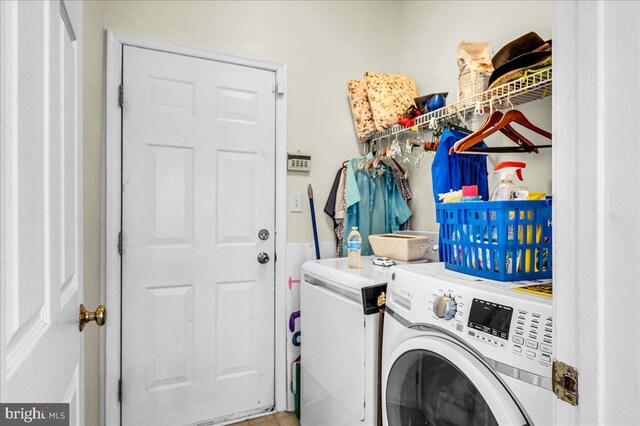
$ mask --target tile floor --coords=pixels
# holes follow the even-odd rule
[[[246,421],[235,423],[229,426],[252,426],[256,425],[263,426],[300,426],[299,420],[296,418],[295,413],[291,412],[279,412],[274,414],[260,417]]]

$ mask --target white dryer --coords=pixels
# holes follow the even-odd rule
[[[385,424],[392,426],[433,425],[547,425],[552,423],[552,403],[554,396],[551,390],[552,334],[552,302],[551,297],[515,290],[538,283],[525,282],[507,283],[480,279],[446,270],[442,263],[393,267],[388,285],[383,347],[383,412]]]
[[[391,268],[372,265],[370,257],[363,257],[363,269],[349,269],[346,258],[307,261],[302,268],[301,297],[301,422],[302,426],[375,425],[376,417],[378,317],[377,296],[385,290]]]

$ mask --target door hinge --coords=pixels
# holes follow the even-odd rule
[[[118,384],[118,401],[121,402],[122,402],[122,395],[123,391],[122,390],[123,386],[123,382],[122,379],[119,379]]]
[[[552,366],[552,381],[553,391],[557,396],[560,399],[572,405],[578,405],[578,378],[579,374],[577,370],[573,367],[560,361],[554,360]]]
[[[285,85],[284,81],[277,81],[272,87],[272,91],[277,95],[284,95],[285,91]]]
[[[119,255],[122,255],[123,253],[123,234],[121,230],[118,235],[118,251]]]
[[[123,90],[123,86],[124,85],[120,84],[118,90],[118,100],[120,108],[123,108],[124,98]]]

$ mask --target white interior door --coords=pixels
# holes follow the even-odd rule
[[[78,2],[40,1],[1,1],[0,6],[0,138],[0,250],[1,254],[0,277],[0,399],[4,402],[39,403],[70,402],[71,424],[83,424],[83,389],[82,336],[78,329],[78,309],[83,295],[82,252],[82,163],[81,124],[82,4]]]
[[[275,74],[269,71],[169,53],[125,46],[123,52],[123,179],[122,336],[123,424],[183,424],[206,421],[217,421],[272,409],[274,403],[274,250]],[[256,257],[265,252],[271,260],[261,265]],[[260,229],[268,230],[268,240],[258,238]]]

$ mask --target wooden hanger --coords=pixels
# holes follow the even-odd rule
[[[439,147],[439,142],[425,142],[422,146],[424,151],[437,151],[438,145]]]
[[[518,145],[520,149],[515,148],[513,152],[538,152],[538,147],[511,127],[510,122],[516,122],[533,131],[551,139],[551,133],[539,128],[528,121],[524,115],[519,111],[515,110],[511,110],[504,114],[498,110],[492,113],[482,126],[475,132],[467,137],[459,141],[450,149],[449,154],[455,153],[460,153],[470,149],[487,137],[499,130]]]
[[[529,129],[551,140],[553,135],[551,133],[532,124],[526,117],[523,113],[517,110],[511,110],[507,112],[496,126],[497,130],[498,129],[502,128],[512,122],[516,122],[524,127]]]
[[[488,129],[495,125],[505,116],[501,111],[496,111],[490,115],[480,128],[465,138],[459,141],[449,150],[449,154],[462,152],[465,151],[479,143],[487,136],[492,133],[484,134]],[[521,147],[525,147],[530,152],[534,152],[538,153],[537,147],[530,141],[514,129],[509,125],[507,125],[500,129],[502,133]],[[464,145],[468,148],[463,150],[459,149]]]

